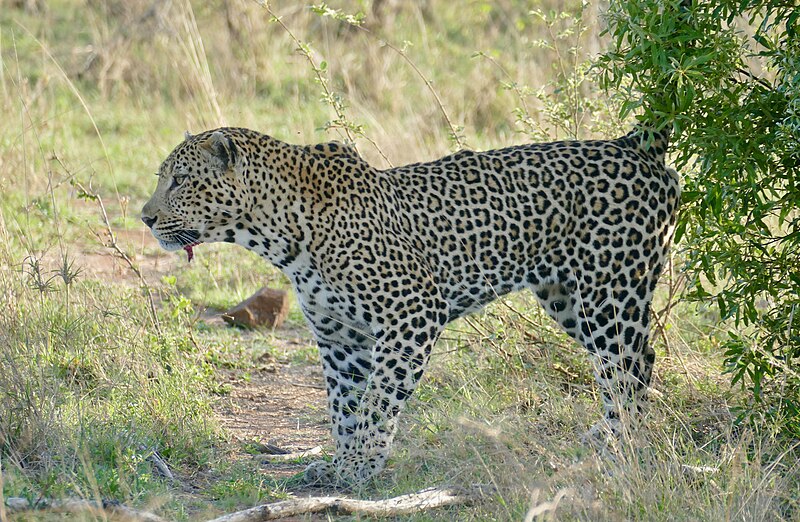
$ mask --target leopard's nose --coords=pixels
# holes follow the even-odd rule
[[[143,214],[142,218],[141,218],[145,225],[151,228],[153,227],[157,220],[157,219],[158,218],[145,216]]]

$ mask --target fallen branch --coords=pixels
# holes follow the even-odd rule
[[[152,513],[137,510],[112,501],[104,501],[100,502],[78,499],[54,500],[42,499],[32,502],[25,498],[11,497],[5,501],[5,511],[10,514],[38,510],[44,510],[61,513],[80,514],[91,513],[97,515],[105,514],[107,516],[112,515],[127,521],[138,522],[167,522],[166,520]]]
[[[256,522],[274,520],[304,514],[327,512],[331,514],[361,514],[379,517],[385,517],[409,514],[452,505],[475,503],[493,492],[492,488],[485,486],[473,486],[469,488],[445,487],[430,488],[414,493],[383,500],[360,500],[341,497],[313,497],[283,501],[259,506],[219,517],[208,522]]]

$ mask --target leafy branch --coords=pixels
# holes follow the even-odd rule
[[[373,139],[366,135],[363,125],[356,124],[349,119],[346,114],[346,106],[342,97],[331,89],[327,75],[328,65],[326,61],[317,62],[312,55],[312,50],[308,44],[300,40],[281,18],[274,13],[267,1],[258,2],[268,12],[271,21],[277,23],[289,36],[297,47],[297,51],[306,59],[315,75],[317,83],[321,86],[323,93],[322,100],[332,108],[337,118],[326,123],[325,129],[340,129],[344,132],[348,142],[355,146],[356,136],[361,137],[371,144],[383,159],[391,166],[391,162]],[[348,23],[360,24],[358,17],[347,17]]]
[[[333,18],[338,21],[346,23],[377,41],[381,45],[387,47],[399,55],[411,68],[414,72],[423,82],[433,97],[439,110],[448,126],[450,131],[450,138],[458,149],[466,147],[463,133],[463,127],[454,125],[441,99],[433,86],[433,82],[425,75],[408,55],[409,42],[405,42],[404,46],[400,48],[386,40],[379,37],[362,25],[363,15],[349,15],[340,10],[334,9],[323,3],[311,6],[311,10],[320,16]]]
[[[793,3],[773,0],[701,2],[641,0],[613,0],[609,9],[609,33],[615,45],[597,61],[602,87],[623,97],[621,116],[638,113],[639,120],[674,126],[675,165],[685,173],[683,205],[676,232],[676,241],[682,241],[691,281],[683,297],[716,304],[730,331],[725,344],[725,368],[732,382],[750,391],[749,401],[741,407],[742,418],[767,415],[793,434],[800,434],[800,301],[800,190],[795,171],[800,157],[800,15]]]

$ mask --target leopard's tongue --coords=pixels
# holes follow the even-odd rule
[[[191,262],[194,256],[193,251],[193,247],[197,245],[195,244],[191,244],[183,247],[183,248],[187,253],[187,263]]]

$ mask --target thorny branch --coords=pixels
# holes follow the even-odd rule
[[[97,193],[87,189],[80,183],[75,180],[74,184],[79,190],[82,197],[95,201],[98,205],[108,239],[106,240],[95,230],[91,229],[93,233],[103,245],[112,250],[119,258],[123,260],[136,275],[145,291],[148,299],[149,307],[153,322],[159,335],[163,334],[162,333],[156,310],[155,304],[150,286],[140,270],[120,246],[117,241],[116,235],[113,230],[102,199]]]

